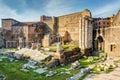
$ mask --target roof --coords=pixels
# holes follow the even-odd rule
[[[0,33],[2,30],[2,28],[0,28]]]
[[[4,18],[6,19],[1,19],[4,20],[15,20],[11,18]]]
[[[120,16],[120,9],[119,9],[113,20],[113,25],[120,25],[120,20],[119,22]]]
[[[35,23],[38,23],[36,22],[21,22],[27,25],[31,25]]]
[[[39,22],[19,22],[13,25],[14,26],[20,26],[31,25]]]
[[[26,24],[19,22],[13,25],[11,26],[24,26]]]

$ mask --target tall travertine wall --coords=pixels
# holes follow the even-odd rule
[[[2,29],[11,30],[12,29],[12,25],[17,24],[15,23],[19,22],[13,19],[10,18],[6,19],[2,19]]]
[[[47,28],[49,31],[49,33],[53,34],[55,27],[57,28],[57,18],[55,17],[42,16],[41,15],[41,20],[40,21],[45,23]]]
[[[113,21],[113,25],[116,26],[120,26],[120,10],[119,10]]]
[[[60,36],[64,36],[64,35],[66,31],[70,34],[70,38],[71,40],[76,42],[76,46],[77,45],[83,50],[88,49],[92,49],[92,30],[93,30],[91,21],[92,19],[92,18],[91,14],[89,10],[85,10],[81,12],[80,12],[67,15],[61,16],[58,17],[58,32]]]
[[[104,44],[105,50],[105,52],[108,53],[108,56],[115,57],[116,56],[120,56],[120,33],[119,35],[120,31],[120,26],[113,26],[111,27],[106,29],[105,32],[105,36],[104,41],[105,39],[105,46]],[[108,34],[109,34],[109,35],[108,36]]]
[[[7,30],[11,30],[12,26],[12,20],[10,19],[2,19],[2,28]]]
[[[61,16],[57,17],[53,17],[41,16],[41,22],[43,22],[47,25],[50,30],[50,33],[51,31],[53,37],[52,38],[54,41],[54,38],[58,38],[54,36],[57,36],[58,34],[61,38],[64,37],[65,33],[68,32],[69,36],[69,41],[72,41],[76,44],[74,45],[78,45],[83,51],[87,49],[92,49],[93,45],[92,47],[92,29],[93,31],[91,20],[92,22],[92,18],[91,13],[90,11],[86,9],[85,11],[84,9],[84,11],[71,14]]]
[[[110,28],[106,28],[105,31],[105,35],[104,39],[105,43],[104,48],[105,46],[105,52],[107,52],[109,56],[113,57],[118,56],[120,56],[120,9],[114,19],[113,23]]]
[[[67,30],[70,35],[71,40],[78,42],[79,42],[79,20],[81,16],[81,12],[73,14],[72,14],[58,17],[58,32],[60,36],[64,36],[64,35]]]
[[[0,28],[0,47],[2,47],[3,43],[2,31],[2,28]]]

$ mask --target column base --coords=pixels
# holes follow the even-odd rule
[[[88,48],[86,49],[81,49],[81,53],[83,53],[85,55],[90,55],[88,54],[92,53],[92,48]]]

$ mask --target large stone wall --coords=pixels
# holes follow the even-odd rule
[[[13,40],[18,40],[19,37],[25,37],[28,41],[28,26],[13,26],[12,29],[12,33],[14,37]]]
[[[53,17],[41,16],[42,17],[40,21],[45,23],[47,28],[51,34],[52,32],[53,34],[54,28],[54,26],[56,22],[57,22],[56,17]],[[55,27],[57,27],[56,25]]]
[[[0,46],[1,48],[3,44],[2,35],[2,31],[0,27]]]
[[[70,34],[70,38],[72,38],[70,40],[76,41],[78,44],[79,40],[79,19],[81,16],[81,12],[77,13],[71,14],[68,15],[60,16],[58,18],[58,32],[60,36],[64,36],[64,35],[66,31]]]
[[[12,24],[12,20],[10,19],[2,19],[2,28],[7,30],[11,30]]]
[[[51,40],[50,44],[56,42],[57,42],[57,38],[58,30],[58,22],[57,17],[51,17],[45,16],[41,16],[41,20],[40,21],[45,23],[46,25],[46,31],[47,29],[46,35],[49,33],[51,35],[49,39],[51,39]]]
[[[119,10],[113,21],[113,25],[116,26],[120,26],[120,10]]]
[[[105,52],[107,52],[109,56],[113,57],[118,56],[120,56],[120,35],[119,37],[120,33],[119,35],[120,30],[120,26],[112,26],[114,27],[107,28],[105,31]]]
[[[2,28],[7,30],[11,30],[12,29],[12,25],[16,24],[17,23],[19,22],[13,19],[9,18],[7,19],[2,19]]]
[[[83,54],[84,52],[84,50],[87,49],[87,50],[93,47],[92,44],[92,30],[93,30],[91,21],[92,19],[90,18],[92,18],[91,14],[89,10],[85,10],[81,12],[80,12],[67,15],[61,16],[58,17],[58,34],[59,32],[60,36],[64,36],[65,32],[67,31],[70,35],[70,40],[75,41],[77,46],[78,44],[80,48],[83,49]]]
[[[120,29],[120,12],[119,10],[116,16],[115,15],[113,22],[110,27],[106,28],[105,29],[105,35],[103,36],[104,40],[104,44],[105,42],[104,47],[104,51],[109,54],[107,55],[111,57],[120,56],[120,33],[119,35]]]

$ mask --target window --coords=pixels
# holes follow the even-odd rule
[[[113,49],[113,45],[110,46],[110,50],[112,53]]]
[[[115,47],[116,49],[115,44],[111,44],[110,46],[110,50],[111,52],[115,51]]]
[[[98,29],[98,33],[100,34],[100,29]]]
[[[97,22],[96,25],[97,27]]]
[[[100,21],[99,24],[100,26]]]
[[[105,22],[102,23],[105,24]]]

